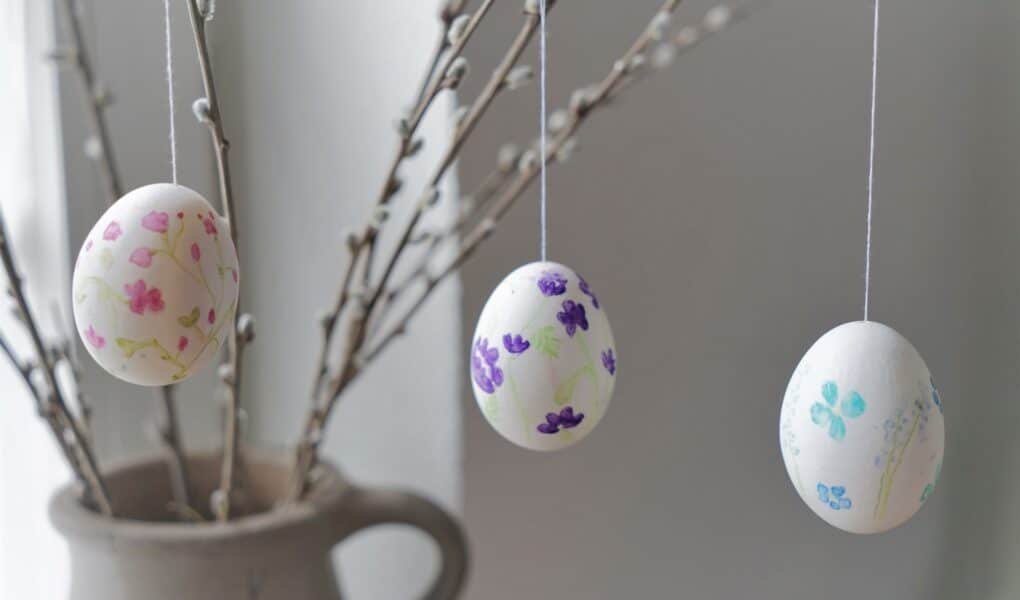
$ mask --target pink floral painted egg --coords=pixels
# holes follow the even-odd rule
[[[86,238],[75,264],[72,286],[74,318],[87,352],[109,373],[131,383],[149,386],[165,385],[182,381],[214,361],[233,323],[238,293],[238,260],[228,225],[198,193],[178,184],[152,184],[133,190],[118,201],[100,219]]]
[[[554,262],[537,262],[520,267],[505,278],[493,292],[482,310],[472,341],[469,363],[474,394],[480,409],[491,426],[506,439],[525,448],[542,451],[558,450],[573,445],[588,435],[604,416],[611,399],[617,373],[617,351],[605,309],[588,283],[572,269]]]

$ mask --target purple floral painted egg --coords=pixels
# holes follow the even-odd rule
[[[587,436],[603,417],[610,402],[617,372],[617,353],[612,332],[603,307],[589,284],[572,269],[553,262],[537,262],[520,267],[505,278],[492,293],[481,313],[471,345],[469,365],[474,395],[489,424],[506,439],[525,448],[542,451],[558,450],[572,445]]]
[[[199,194],[181,185],[153,184],[133,190],[108,209],[87,236],[75,264],[72,286],[74,319],[87,352],[109,373],[131,383],[150,386],[165,385],[182,381],[212,362],[223,344],[233,322],[238,293],[238,260],[227,224]]]

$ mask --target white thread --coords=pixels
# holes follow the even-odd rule
[[[169,135],[171,156],[172,182],[176,185],[178,181],[176,137],[175,124],[174,81],[172,63],[172,42],[169,0],[164,0],[165,34],[166,58],[166,73],[168,92],[169,118]]]
[[[547,94],[546,86],[547,76],[547,57],[546,0],[539,0],[540,22],[540,150],[540,252],[543,263],[547,260],[548,237],[547,204]]]
[[[864,320],[868,322],[869,318],[872,241],[873,190],[874,188],[875,134],[879,40],[879,28],[880,0],[875,0],[873,33],[872,74],[869,140],[869,157],[867,199],[866,252],[864,305]]]

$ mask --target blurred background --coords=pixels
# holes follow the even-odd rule
[[[474,550],[468,597],[489,599],[748,598],[1012,599],[1020,596],[1020,517],[1013,508],[1020,493],[1020,377],[1020,200],[1020,5],[1013,1],[888,0],[882,6],[871,316],[903,332],[926,359],[945,401],[947,448],[940,488],[914,520],[886,535],[859,537],[838,532],[811,515],[787,480],[777,442],[779,407],[789,375],[808,346],[828,328],[861,317],[872,2],[752,1],[748,18],[682,55],[584,125],[577,154],[550,172],[550,258],[583,271],[609,312],[619,348],[620,371],[613,406],[595,434],[571,451],[550,455],[521,451],[492,432],[473,403],[465,373],[470,335],[484,300],[505,274],[538,256],[538,194],[526,194],[492,237],[346,401],[331,428],[329,453],[356,481],[412,487],[462,515]],[[317,314],[335,294],[345,228],[362,223],[395,144],[393,121],[412,96],[438,29],[436,1],[380,0],[374,2],[221,0],[210,33],[241,208],[243,289],[259,329],[246,374],[249,439],[279,446],[293,440],[304,412],[318,336]],[[127,188],[168,178],[161,2],[82,1],[100,71],[119,100],[108,114]],[[602,78],[660,7],[659,0],[559,0],[550,17],[550,105],[561,108],[575,89]],[[103,208],[101,180],[81,149],[86,137],[80,93],[71,73],[29,59],[44,51],[55,15],[42,2],[25,4],[39,35],[25,60],[56,77],[54,157],[61,163],[68,208],[66,254],[69,260]],[[407,598],[420,588],[436,563],[426,539],[394,528],[366,534],[340,551],[344,582],[353,598]],[[467,147],[449,191],[476,189],[504,143],[528,144],[537,134],[537,87],[501,96]],[[102,460],[155,451],[143,425],[152,418],[151,398],[90,369],[86,385],[97,400]],[[174,4],[182,183],[215,197],[208,137],[187,110],[201,90],[183,4]],[[499,0],[466,51],[473,68],[458,97],[473,99],[521,26],[521,0]],[[188,446],[211,446],[220,426],[210,373],[181,393]],[[51,444],[26,409],[15,415],[4,392],[0,465]],[[23,567],[8,499],[0,532],[1,589],[13,597],[10,590],[38,589],[40,573]],[[713,2],[690,0],[678,12],[678,24],[699,22]],[[452,99],[426,126],[433,136],[450,129],[454,103]],[[414,165],[408,182],[421,182],[441,148],[433,146]],[[20,485],[10,466],[0,473],[1,498]],[[533,47],[523,62],[538,65]]]

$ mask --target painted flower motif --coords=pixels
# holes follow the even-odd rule
[[[842,510],[848,510],[852,508],[852,502],[850,498],[846,497],[846,488],[842,486],[827,486],[822,483],[818,483],[817,488],[818,496],[820,501],[828,505],[832,509],[837,511]]]
[[[930,377],[932,400],[939,410],[941,415],[943,412],[943,406],[940,395],[934,381],[933,377]]]
[[[183,220],[184,216],[184,212],[180,211],[176,213],[176,215],[179,220]]]
[[[107,226],[104,231],[103,235],[103,239],[107,241],[114,241],[120,237],[122,233],[122,229],[117,221],[111,221]]]
[[[612,349],[610,349],[601,352],[601,358],[603,366],[611,375],[615,375],[616,367],[616,359]]]
[[[507,332],[502,339],[504,347],[510,354],[520,354],[526,351],[531,345],[529,341],[523,338],[520,334],[512,335]]]
[[[537,426],[537,430],[541,433],[546,434],[557,434],[561,429],[570,429],[579,425],[584,419],[584,413],[574,413],[573,407],[567,406],[558,413],[546,413],[545,421]]]
[[[201,250],[197,243],[192,243],[190,247],[190,254],[192,258],[195,262],[199,262],[201,258]]]
[[[91,346],[97,349],[101,349],[105,347],[106,343],[106,339],[95,331],[93,326],[89,325],[88,329],[84,332],[84,336]]]
[[[152,211],[142,218],[142,226],[147,229],[156,233],[167,233],[169,226],[169,215],[165,212]]]
[[[504,378],[503,372],[496,364],[499,357],[499,352],[497,348],[489,348],[487,338],[480,338],[474,343],[471,361],[473,379],[480,389],[489,394],[495,393],[496,388],[502,385]]]
[[[146,247],[139,247],[132,252],[129,258],[130,262],[142,268],[147,268],[151,266],[154,253],[152,250]]]
[[[214,324],[216,319],[216,313],[214,308],[210,308],[207,315],[207,320],[210,325]]]
[[[189,339],[185,336],[180,336],[177,344],[177,348],[179,352],[183,351],[188,347],[189,343]]]
[[[128,297],[128,302],[131,312],[140,315],[144,315],[146,308],[152,312],[161,312],[165,306],[161,291],[157,288],[147,289],[146,283],[140,279],[133,284],[124,284],[124,290]]]
[[[578,327],[587,332],[589,325],[586,315],[584,306],[571,300],[565,300],[562,304],[562,311],[557,313],[557,320],[564,325],[566,333],[569,337],[573,337]]]
[[[825,403],[817,402],[813,404],[810,410],[811,419],[815,424],[823,427],[828,426],[828,434],[833,440],[842,441],[846,436],[847,432],[845,418],[856,418],[862,415],[866,409],[866,404],[862,397],[855,391],[843,397],[841,401],[837,403],[839,393],[837,385],[831,381],[823,384],[821,391]]]
[[[578,275],[579,279],[579,287],[582,293],[590,297],[592,304],[595,309],[600,309],[600,305],[597,298],[584,278]]]
[[[940,478],[942,465],[941,462],[937,467],[935,476],[933,482],[926,485],[924,489],[920,498],[920,502],[923,504],[931,497]]]
[[[85,246],[85,250],[86,252],[90,251],[93,246],[93,242],[90,238],[86,243]]]
[[[557,296],[565,293],[568,280],[560,273],[552,271],[544,271],[539,279],[537,283],[539,289],[544,296]]]
[[[218,231],[215,225],[214,215],[210,212],[207,217],[201,217],[204,227],[206,234],[211,235],[216,235]]]
[[[236,283],[238,282],[238,275],[237,270],[232,268],[231,271],[233,281]]]

